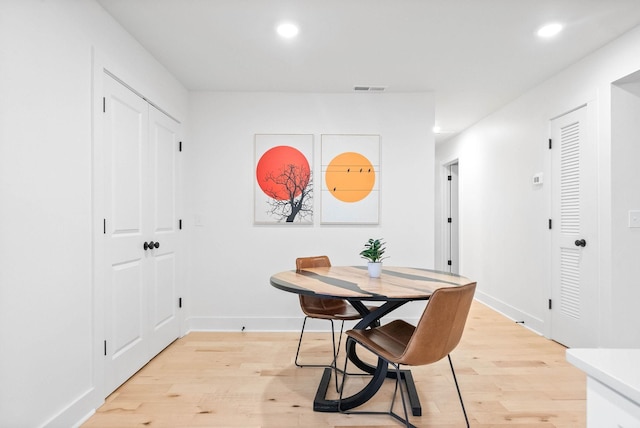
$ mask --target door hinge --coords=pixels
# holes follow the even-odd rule
[[[552,308],[552,299],[549,299],[548,302],[548,309],[551,310]]]
[[[550,229],[551,231],[552,227],[552,219],[549,219],[548,222],[548,229]]]
[[[549,138],[548,143],[548,147],[551,151],[552,147],[552,140],[553,139]]]
[[[182,230],[182,219],[179,219],[179,230]]]
[[[104,340],[104,356],[108,355],[107,354],[107,342],[108,341]]]
[[[450,217],[447,219],[448,223],[452,223],[452,218]]]
[[[180,141],[179,144],[179,152],[182,152],[182,141]]]
[[[448,181],[452,181],[452,175],[448,175],[447,179]]]
[[[182,300],[181,296],[178,300],[178,307],[181,308],[182,308]]]
[[[103,219],[103,234],[106,234],[106,219]]]
[[[448,260],[447,263],[448,266],[451,266],[452,265],[452,261],[450,260]]]
[[[103,97],[103,113],[107,112],[106,111],[106,97]]]

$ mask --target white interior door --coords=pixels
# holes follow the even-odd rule
[[[151,106],[139,96],[106,74],[103,88],[105,92],[104,125],[105,217],[104,224],[106,264],[105,293],[105,355],[107,359],[105,366],[105,389],[108,394],[118,387],[179,335],[179,322],[177,316],[177,263],[176,258],[178,221],[176,217],[177,167],[177,123]]]
[[[458,190],[458,163],[453,163],[448,166],[448,179],[447,200],[448,209],[446,241],[446,245],[448,257],[447,263],[448,271],[452,273],[460,273],[459,258],[459,211],[458,207],[459,203]]]
[[[597,345],[597,259],[597,213],[596,200],[597,178],[596,147],[591,139],[588,116],[588,107],[586,106],[551,121],[552,145],[552,295],[549,305],[551,312],[551,325],[550,334],[552,339],[569,347],[591,347]]]
[[[142,251],[142,243],[149,231],[142,215],[146,215],[148,202],[146,189],[148,185],[147,167],[148,133],[148,103],[108,76],[105,76],[105,124],[104,129],[105,188],[105,231],[107,262],[105,289],[106,338],[105,352],[108,359],[105,369],[106,380],[105,385],[108,391],[113,391],[148,361],[148,347],[146,321],[148,316],[147,303],[147,290],[148,264],[144,262],[146,254]]]
[[[151,325],[151,353],[153,357],[179,336],[178,302],[177,297],[178,259],[178,227],[179,221],[177,217],[178,149],[178,124],[173,120],[152,106],[149,110],[149,175],[151,179],[149,191],[151,197],[149,222],[154,242],[158,247],[148,252],[152,263],[149,287],[149,318]]]

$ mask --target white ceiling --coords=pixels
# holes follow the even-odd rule
[[[386,92],[434,91],[436,100],[436,122],[443,130],[440,141],[464,129],[524,92],[640,23],[640,0],[97,0],[100,4],[189,90],[309,92],[352,92],[355,85],[386,86]],[[549,21],[563,22],[565,30],[555,40],[540,40],[535,35],[536,29]],[[300,34],[296,40],[282,40],[275,34],[275,25],[284,20],[294,21],[300,25]]]

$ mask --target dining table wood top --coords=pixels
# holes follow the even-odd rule
[[[329,267],[306,268],[300,271],[293,270],[280,272],[271,276],[270,281],[271,285],[282,290],[298,294],[358,300],[388,301],[393,300],[427,300],[437,288],[462,286],[474,282],[468,278],[455,274],[439,271],[420,268],[402,267],[383,267],[381,276],[377,278],[370,277],[366,266],[333,266]]]

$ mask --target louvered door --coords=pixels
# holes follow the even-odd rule
[[[552,121],[552,232],[552,296],[550,301],[551,325],[550,334],[551,338],[569,347],[595,346],[597,342],[597,266],[595,258],[597,254],[596,213],[596,168],[595,145],[589,141],[588,107],[585,106]]]

